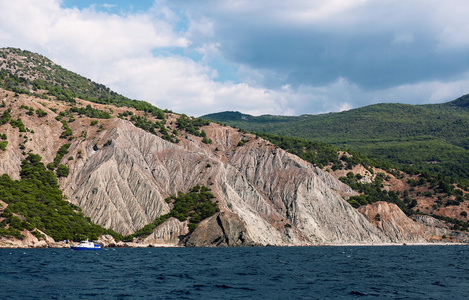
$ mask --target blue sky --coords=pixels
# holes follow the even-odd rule
[[[208,113],[230,110],[253,114],[301,115],[340,111],[382,102],[394,102],[415,104],[438,103],[449,101],[469,92],[469,2],[461,0],[436,1],[418,0],[295,0],[291,1],[269,0],[184,1],[180,0],[106,1],[82,0],[17,0],[13,1],[0,1],[0,47],[17,47],[42,54],[68,69],[107,86],[128,97],[148,101],[159,107],[197,116]]]
[[[124,1],[115,1],[111,0],[107,1],[83,0],[62,0],[61,6],[65,8],[72,8],[76,7],[80,9],[84,9],[89,7],[94,6],[96,10],[112,13],[119,14],[126,14],[139,12],[143,12],[151,8],[155,1],[153,0]]]

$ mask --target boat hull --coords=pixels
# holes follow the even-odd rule
[[[86,250],[101,250],[101,247],[83,247],[71,246],[70,248],[73,250],[81,251]]]
[[[70,249],[71,248],[73,250],[99,250],[101,249],[101,245],[87,240],[85,241],[83,241],[77,245],[71,245]]]

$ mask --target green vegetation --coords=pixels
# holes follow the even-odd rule
[[[53,162],[52,162],[46,165],[49,170],[53,170],[59,167],[59,164],[63,157],[67,154],[68,154],[68,150],[70,146],[70,144],[63,144],[58,150]],[[65,174],[64,170],[64,167],[61,167],[61,175]],[[68,174],[68,167],[67,169],[67,175],[63,177],[66,177]]]
[[[32,116],[34,113],[34,109],[35,108],[24,105],[22,105],[21,104],[20,109],[24,109],[27,110],[26,114],[30,116]],[[43,117],[47,116],[47,112],[46,112],[39,108],[39,109],[36,110],[36,113],[38,117]]]
[[[13,73],[12,69],[6,68],[0,71],[0,87],[21,94],[35,95],[42,98],[54,97],[58,100],[76,104],[75,97],[100,104],[108,104],[118,107],[129,107],[145,113],[145,117],[135,116],[132,112],[128,111],[118,115],[121,119],[131,115],[131,121],[138,127],[155,134],[159,131],[166,140],[177,143],[177,134],[170,134],[165,126],[165,112],[172,111],[159,109],[144,101],[132,100],[116,93],[104,86],[64,69],[42,56],[31,52],[13,48],[7,48],[0,51],[9,52],[22,57],[24,61],[32,64],[22,64],[21,71]],[[204,138],[203,143],[212,144],[211,140],[202,136],[199,127],[210,123],[200,119],[190,119],[186,117],[188,122],[181,121],[180,128],[186,128],[188,132]],[[92,118],[106,119],[111,117],[110,113],[94,109],[90,106],[79,108],[74,106],[67,112],[82,114]],[[65,123],[62,138],[70,137],[72,132]],[[14,69],[19,68],[20,61],[12,59],[10,63]],[[155,122],[146,117],[149,114],[162,122]],[[67,113],[61,112],[57,119],[61,120]],[[70,118],[69,122],[74,121]],[[36,78],[32,80],[28,78]]]
[[[360,164],[366,168],[373,167],[378,167],[387,170],[391,169],[392,165],[386,162],[375,159],[372,159],[356,151],[346,151],[352,155],[350,156],[339,156],[340,150],[332,145],[320,142],[315,142],[298,138],[281,136],[264,133],[257,133],[257,136],[262,137],[278,147],[298,156],[304,160],[323,168],[330,165],[333,170],[345,168],[350,169],[354,166]],[[243,145],[247,140],[243,140],[237,145]]]
[[[338,178],[343,182],[347,184],[357,191],[363,194],[359,196],[352,196],[347,200],[352,206],[356,208],[361,205],[365,205],[380,201],[390,202],[395,204],[407,215],[411,215],[415,213],[412,209],[417,203],[415,199],[405,198],[406,202],[402,201],[396,193],[392,191],[387,192],[386,190],[382,189],[382,184],[385,179],[384,174],[378,174],[372,183],[360,183],[361,175],[355,175],[351,172],[349,172],[346,177]]]
[[[404,173],[388,162],[370,158],[361,154],[360,152],[348,150],[347,154],[341,154],[341,150],[331,145],[319,142],[315,142],[297,138],[287,137],[263,133],[258,133],[258,136],[270,141],[275,145],[321,168],[329,168],[333,170],[350,170],[357,165],[361,165],[367,169],[370,173],[373,173],[373,167],[382,169],[398,178],[404,178]],[[401,194],[391,191],[386,191],[383,187],[383,182],[389,180],[389,177],[382,174],[378,174],[372,183],[361,183],[362,175],[349,172],[347,176],[338,178],[343,182],[359,193],[361,195],[351,197],[347,200],[352,206],[356,208],[360,206],[382,201],[393,203],[400,207],[402,211],[408,215],[419,213],[413,209],[417,204],[417,200],[410,196],[416,194],[415,192],[405,191]],[[420,172],[414,168],[407,167],[404,171],[409,175],[418,175],[418,179],[409,179],[408,182],[412,189],[418,187],[430,189],[423,194],[427,196],[438,195],[438,200],[435,209],[440,206],[460,205],[461,202],[467,200],[462,191],[453,187],[454,179],[440,174],[436,174],[429,172]],[[458,228],[467,228],[467,226],[458,225]],[[447,222],[452,222],[452,219],[448,219]],[[453,223],[454,226],[460,223]]]
[[[130,239],[132,237],[142,237],[147,236],[152,233],[153,229],[172,217],[179,219],[181,221],[189,220],[189,231],[191,232],[195,230],[201,221],[213,215],[219,211],[216,203],[211,200],[215,197],[206,186],[195,185],[188,194],[186,194],[179,192],[177,196],[173,195],[165,199],[167,203],[171,203],[173,207],[170,213],[161,216],[151,223],[145,226],[126,239]]]
[[[256,117],[235,112],[229,112],[207,115],[202,117],[212,121],[226,123],[249,131],[296,137],[314,141],[327,143],[339,148],[351,149],[362,153],[367,156],[387,161],[401,168],[412,168],[422,171],[445,175],[465,184],[469,184],[469,96],[464,96],[456,100],[445,104],[425,105],[383,104],[373,105],[344,112],[319,115],[304,115],[296,117],[275,116],[267,115]]]
[[[200,127],[209,125],[210,121],[198,118],[190,118],[184,114],[182,114],[177,120],[177,127],[184,130],[190,134],[201,137],[205,137],[205,131],[200,131]]]
[[[203,143],[208,144],[212,144],[213,142],[209,137],[208,139],[205,135],[202,140]]]
[[[57,180],[53,172],[46,169],[41,161],[41,156],[35,154],[31,154],[22,162],[21,169],[21,180],[12,181],[6,173],[0,177],[0,199],[9,205],[2,213],[0,217],[5,218],[0,224],[0,235],[11,236],[21,238],[20,232],[24,229],[32,230],[37,228],[54,238],[56,241],[66,239],[77,241],[88,238],[95,239],[102,234],[111,234],[117,239],[121,239],[120,235],[112,231],[91,223],[89,219],[84,217],[80,208],[64,200],[64,198],[57,184]],[[22,221],[18,215],[25,219]],[[4,228],[9,224],[9,229]]]
[[[19,130],[19,132],[26,132],[26,129],[21,119],[18,117],[19,118],[15,120],[13,119],[10,120],[10,123],[13,128],[18,128]]]
[[[4,140],[1,142],[0,143],[0,149],[3,151],[7,150],[6,149],[7,144],[8,146],[7,136],[6,134],[1,134],[0,137],[0,139]]]
[[[57,177],[67,177],[69,173],[69,168],[66,166],[62,164],[60,164],[57,168],[56,173]]]
[[[72,130],[70,128],[65,120],[61,120],[62,124],[63,124],[62,129],[64,129],[64,130],[61,135],[60,138],[64,138],[71,137],[73,134]]]
[[[452,183],[457,182],[461,188],[469,190],[469,95],[446,104],[417,106],[397,104],[380,104],[344,112],[313,116],[286,117],[268,116],[254,117],[237,113],[224,113],[205,116],[209,120],[225,122],[240,127],[240,131],[248,130],[262,132],[257,134],[278,146],[326,170],[349,169],[360,164],[371,172],[377,167],[400,177],[400,170],[417,178],[408,181],[412,188],[422,188],[424,197],[439,197],[434,207],[458,205],[468,197]],[[118,114],[119,118],[129,120],[136,126],[172,142],[178,142],[177,135],[182,130],[190,134],[201,137],[203,143],[210,145],[212,141],[200,127],[210,125],[210,121],[181,115],[176,122],[177,129],[169,131],[166,127],[165,112],[143,101],[132,100],[113,92],[108,88],[64,69],[42,56],[26,51],[10,48],[0,51],[14,53],[22,57],[26,64],[14,59],[9,62],[10,68],[0,70],[0,86],[17,94],[28,94],[47,99],[56,99],[67,102],[71,109],[60,112],[56,119],[64,124],[61,138],[71,139],[73,133],[64,118],[68,116],[68,123],[75,121],[77,115],[100,119],[112,118],[110,113],[87,106],[77,108],[75,97],[97,103],[132,108],[145,113],[134,113],[128,110]],[[382,201],[395,203],[408,215],[419,212],[413,210],[416,205],[415,193],[406,190],[402,194],[384,191],[383,184],[388,179],[380,175],[371,183],[361,183],[359,176],[351,173],[340,179],[359,192],[360,196],[350,198],[349,203],[356,206]],[[197,192],[192,191],[187,195],[182,193],[167,199],[174,207],[170,213],[159,218],[135,236],[142,236],[172,216],[182,220],[189,220],[189,227],[192,232],[201,219],[216,212],[216,203],[196,200],[199,194],[206,194],[208,189],[200,186]],[[60,148],[54,160],[46,166],[59,177],[68,175],[69,169],[59,163],[67,153],[70,145],[66,144]],[[29,131],[19,118],[15,120],[11,118],[11,109],[5,109],[1,115],[0,125],[9,123],[23,132]],[[10,235],[18,234],[20,229],[29,226],[11,213],[5,212],[6,222],[12,223]],[[26,115],[34,115],[34,108],[22,105]],[[459,228],[467,228],[464,222],[460,224],[452,219],[447,219]],[[36,109],[37,117],[43,117],[48,114],[42,110]],[[20,149],[26,150],[27,137],[19,144]],[[0,149],[5,150],[8,143],[5,138],[0,144]],[[243,138],[237,146],[243,146],[248,140]],[[98,121],[93,119],[91,126],[97,125]],[[110,139],[102,147],[111,145]],[[0,107],[7,107],[3,100]],[[20,190],[19,195],[28,191]],[[98,131],[105,127],[101,124]],[[96,143],[93,149],[98,150]]]
[[[84,115],[90,118],[105,119],[109,119],[112,117],[108,112],[97,109],[91,107],[91,105],[87,105],[86,108],[81,107],[81,108],[75,106],[70,109],[71,114],[72,113],[77,113],[80,115]]]
[[[4,111],[0,120],[0,125],[3,125],[9,122],[11,118],[10,111],[10,109],[8,109]]]
[[[159,119],[164,119],[164,113],[170,111],[157,108],[146,102],[137,100],[132,100],[114,92],[105,86],[94,82],[89,79],[82,77],[55,64],[45,57],[31,52],[13,48],[7,48],[0,51],[8,51],[24,58],[25,62],[29,62],[32,64],[22,64],[20,73],[7,69],[0,70],[0,87],[14,92],[20,94],[26,94],[30,95],[35,94],[39,97],[44,98],[52,96],[59,100],[75,104],[77,98],[101,104],[111,104],[118,107],[124,106],[149,113]],[[10,63],[18,68],[19,61],[12,60]],[[43,90],[48,91],[44,94],[37,94],[38,90]],[[31,76],[35,80],[29,80]]]
[[[239,141],[237,145],[238,146],[242,147],[240,146],[242,146],[250,140],[244,139],[243,139]]]
[[[39,109],[36,110],[36,115],[37,113],[38,117],[43,117],[47,116],[47,112],[46,112],[39,108]]]
[[[162,122],[157,121],[153,122],[153,121],[147,118],[132,114],[127,114],[131,116],[130,120],[135,126],[140,128],[146,131],[156,135],[157,134],[156,130],[157,130],[162,134],[162,138],[171,142],[176,143],[179,141],[176,139],[172,139],[176,136],[171,136],[170,133],[165,126],[166,122],[167,121],[163,118]]]
[[[27,110],[26,114],[32,116],[34,113],[34,109],[33,107],[29,107],[24,105],[22,105],[21,104],[20,109],[25,109]]]

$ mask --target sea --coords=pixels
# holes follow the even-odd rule
[[[108,248],[92,251],[75,251],[68,249],[0,249],[0,299],[454,299],[469,299],[469,246],[463,245],[446,246],[364,246],[316,247],[263,247],[241,248]]]

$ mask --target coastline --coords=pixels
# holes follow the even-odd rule
[[[281,245],[251,246],[260,248],[265,247],[339,247],[385,247],[408,246],[460,246],[469,245],[469,243],[453,242],[425,242],[421,243],[383,243],[361,244],[348,243],[340,244],[328,244],[306,245]],[[5,241],[0,241],[0,249],[70,249],[70,246],[76,243],[70,244],[61,242],[47,243],[41,243],[33,245],[21,245],[17,243],[9,243]],[[114,249],[117,248],[194,248],[176,245],[160,244],[150,244],[130,242],[118,242],[111,245],[102,245],[102,248]],[[207,248],[217,248],[215,247],[204,247]],[[235,247],[227,247],[231,249]],[[198,248],[204,248],[203,246]]]

